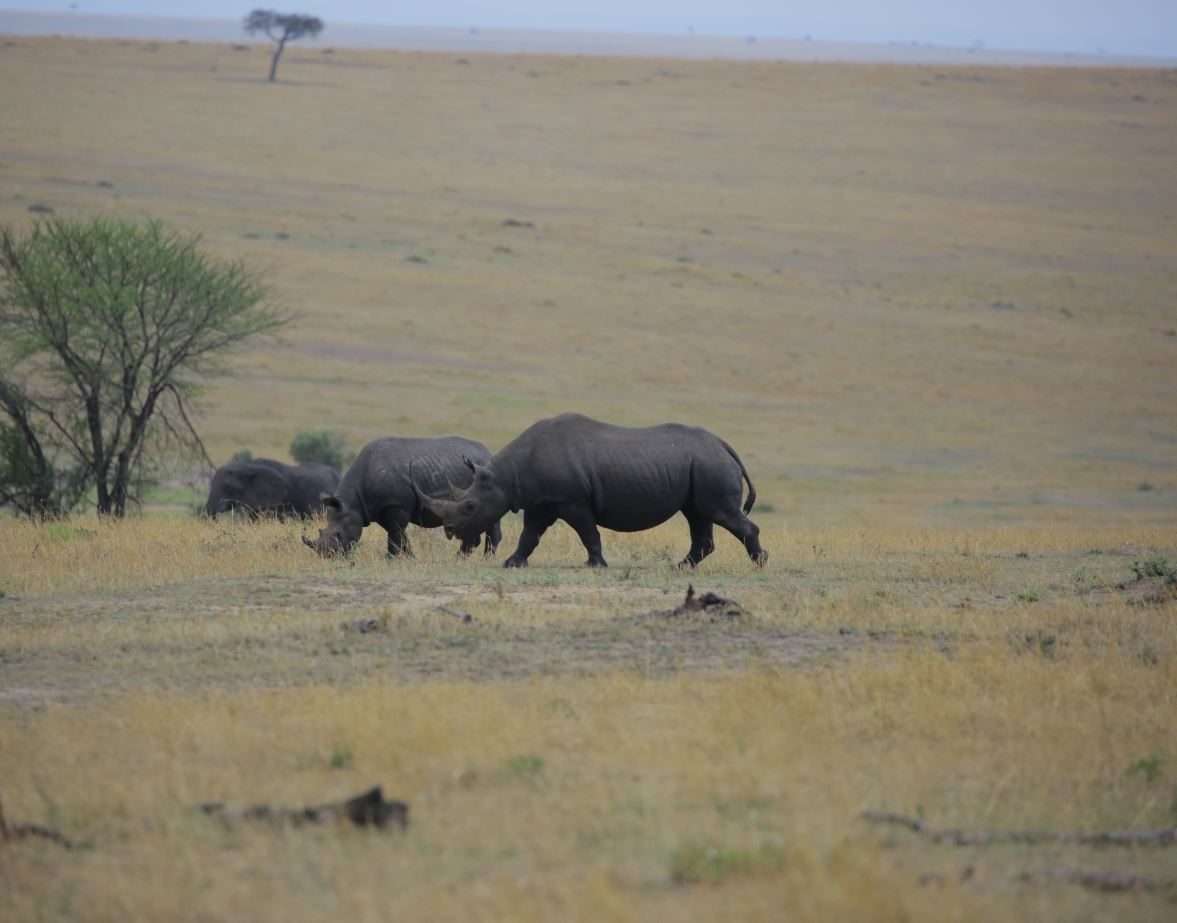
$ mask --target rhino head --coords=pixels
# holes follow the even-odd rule
[[[422,507],[441,520],[447,538],[451,538],[486,532],[494,526],[510,507],[510,500],[494,469],[490,466],[479,465],[464,456],[463,461],[472,471],[474,475],[471,485],[464,489],[455,488],[451,483],[448,497],[432,497],[424,493],[413,479],[412,485]]]
[[[327,514],[327,526],[319,530],[318,538],[313,541],[304,534],[302,538],[304,543],[324,557],[348,553],[360,539],[364,526],[361,512],[337,496],[325,494],[319,495]]]

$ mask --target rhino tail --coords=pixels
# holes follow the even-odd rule
[[[724,440],[719,439],[724,448],[738,464],[743,478],[747,483],[748,487],[748,495],[743,505],[743,511],[746,515],[752,511],[757,496],[755,488],[742,461],[732,446]]]

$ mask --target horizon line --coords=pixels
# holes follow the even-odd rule
[[[501,54],[582,54],[619,57],[704,58],[751,61],[809,61],[951,65],[1168,67],[1177,64],[1177,57],[1098,51],[1086,52],[994,47],[978,42],[968,45],[947,45],[917,41],[887,40],[869,41],[800,36],[689,32],[634,31],[516,26],[462,26],[340,21],[327,26],[344,33],[335,44],[342,47],[414,51],[442,51]],[[241,18],[63,11],[0,10],[0,34],[91,39],[173,40],[220,43],[236,38],[239,43],[264,44],[265,40],[241,35]],[[205,34],[196,38],[173,31],[151,35],[141,29],[131,34],[83,32],[67,35],[52,26],[110,23],[162,24],[206,25]],[[509,43],[509,47],[491,47],[490,38]],[[389,33],[382,42],[373,30]],[[677,46],[673,48],[653,47],[657,44]]]

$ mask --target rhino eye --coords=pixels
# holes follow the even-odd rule
[[[467,501],[464,508],[467,513],[471,513],[475,512],[476,507],[473,501]]]

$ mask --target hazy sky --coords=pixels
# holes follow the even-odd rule
[[[688,33],[766,37],[771,36],[869,42],[916,41],[947,45],[1036,50],[1177,56],[1177,0],[878,0],[586,0],[486,0],[434,0],[424,3],[365,0],[295,0],[291,3],[248,0],[31,0],[0,0],[3,8],[62,13],[73,7],[79,12],[239,18],[255,5],[318,15],[328,22],[377,22],[389,24]]]

